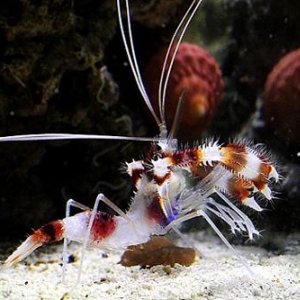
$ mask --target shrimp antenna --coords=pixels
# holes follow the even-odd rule
[[[162,122],[157,115],[154,110],[144,86],[136,56],[133,39],[132,32],[129,3],[128,0],[125,0],[126,14],[127,24],[128,38],[126,35],[122,18],[120,0],[117,0],[117,6],[118,18],[122,37],[125,48],[129,63],[139,90],[149,110],[156,122],[159,128]]]
[[[178,49],[182,40],[191,21],[203,0],[194,0],[189,7],[175,31],[170,42],[164,61],[160,79],[158,93],[158,98],[159,112],[161,120],[165,123],[165,112],[166,92],[169,79],[170,75]],[[172,55],[169,66],[167,66],[168,58],[170,54],[171,49],[175,43],[176,38],[178,43],[176,43],[175,50]]]
[[[47,133],[43,134],[32,134],[16,135],[0,137],[0,142],[16,142],[25,141],[23,142],[32,141],[39,141],[43,140],[47,141],[52,140],[109,140],[132,141],[137,141],[146,142],[161,141],[161,138],[134,137],[122,136],[99,135],[83,134],[58,133]]]

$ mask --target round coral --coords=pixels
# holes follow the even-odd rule
[[[298,50],[291,52],[281,59],[269,74],[265,85],[264,94],[264,108],[265,118],[270,127],[274,129],[276,134],[282,137],[288,142],[293,141],[299,143],[300,139],[300,130],[299,132],[300,124],[300,48]]]
[[[196,45],[187,43],[182,43],[179,47],[170,76],[166,96],[166,122],[169,130],[171,129],[177,107],[178,100],[185,89],[186,93],[179,119],[178,131],[175,135],[182,141],[187,141],[192,139],[199,138],[203,131],[212,120],[223,97],[224,84],[219,66],[211,55],[203,49]],[[149,61],[144,73],[146,86],[150,97],[156,111],[158,113],[158,90],[160,75],[167,50],[165,47]],[[170,58],[175,49],[175,46],[173,46],[170,53]]]

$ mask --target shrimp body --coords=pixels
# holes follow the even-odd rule
[[[238,143],[220,147],[216,142],[181,150],[173,148],[167,140],[166,141],[153,144],[146,160],[135,161],[126,164],[128,173],[136,186],[136,190],[128,211],[119,215],[113,215],[99,211],[88,210],[66,218],[48,223],[36,231],[5,261],[4,266],[8,267],[20,261],[37,248],[48,243],[58,241],[64,238],[83,244],[87,247],[97,247],[107,249],[117,249],[147,242],[152,235],[162,235],[184,221],[199,216],[204,217],[208,222],[212,222],[206,212],[213,213],[229,225],[233,233],[244,232],[252,239],[255,234],[259,234],[252,222],[232,201],[233,198],[241,204],[258,211],[262,210],[255,198],[256,194],[261,195],[268,201],[272,199],[272,194],[267,182],[272,179],[278,182],[278,174],[275,168],[263,155],[260,151]]]

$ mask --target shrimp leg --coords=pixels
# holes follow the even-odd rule
[[[67,248],[70,241],[69,240],[67,237],[64,237],[63,254],[63,266],[62,279],[62,283],[66,284],[66,268],[67,262],[68,252]],[[71,216],[71,207],[75,207],[80,209],[84,211],[89,210],[90,210],[90,208],[72,199],[69,199],[66,204],[66,218]],[[79,282],[81,274],[82,263],[82,258],[81,260],[81,262],[79,271],[77,279],[76,284]],[[84,253],[83,249],[80,257],[83,258]],[[93,218],[92,222],[94,220]]]
[[[180,225],[182,223],[194,218],[199,217],[203,217],[205,220],[215,232],[219,237],[222,241],[228,248],[237,258],[240,262],[247,270],[251,276],[255,276],[253,272],[250,268],[247,262],[232,246],[227,240],[226,238],[217,227],[212,220],[206,213],[204,210],[200,209],[191,212],[175,220],[166,226],[164,230],[167,232],[171,229],[178,233],[177,229],[176,231],[176,226]]]
[[[90,238],[90,234],[96,215],[98,211],[98,207],[100,202],[104,202],[108,206],[131,224],[133,224],[133,221],[117,206],[103,194],[99,193],[96,198],[92,211],[88,226],[84,238],[81,253],[80,265],[76,282],[75,287],[80,281],[81,273],[83,265],[85,251],[88,245]],[[66,218],[71,216],[71,207],[75,207],[84,210],[82,211],[90,210],[90,208],[72,199],[68,199],[66,206]],[[69,241],[67,237],[64,238],[63,257],[63,265],[62,282],[66,284],[65,275],[67,259],[67,248]]]

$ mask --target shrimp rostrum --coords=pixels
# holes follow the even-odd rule
[[[69,241],[75,241],[83,244],[83,249],[94,246],[105,249],[116,249],[147,242],[152,235],[165,235],[169,230],[174,230],[181,235],[178,226],[185,221],[198,217],[203,217],[226,245],[233,250],[231,246],[213,221],[212,215],[223,220],[229,226],[232,233],[239,232],[248,236],[251,241],[259,233],[250,218],[238,206],[246,206],[253,210],[260,212],[262,208],[256,198],[263,198],[266,202],[271,200],[273,195],[269,185],[270,181],[278,181],[278,173],[261,147],[253,147],[241,142],[234,142],[224,146],[212,141],[191,147],[180,148],[174,134],[176,126],[176,115],[173,127],[168,134],[165,124],[165,91],[168,80],[168,74],[170,70],[163,69],[159,89],[159,115],[155,112],[147,96],[136,61],[133,42],[129,32],[127,40],[121,14],[120,1],[117,1],[119,18],[122,35],[130,64],[139,88],[146,104],[160,128],[160,137],[151,139],[104,136],[95,136],[63,134],[51,134],[1,137],[0,142],[11,141],[72,138],[147,140],[153,140],[150,149],[142,159],[125,164],[126,170],[134,184],[135,190],[128,211],[124,212],[115,205],[103,194],[99,194],[92,209],[80,204],[73,200],[69,200],[67,204],[67,213],[64,219],[51,222],[34,231],[4,262],[4,267],[9,267],[19,262],[39,247],[46,244],[64,239],[65,249]],[[170,46],[174,45],[175,36],[179,34],[179,44],[183,36],[185,30],[201,2],[194,0],[175,34]],[[115,215],[97,210],[100,201],[105,203],[115,211]],[[71,216],[70,211],[72,206],[78,207],[84,211]],[[127,24],[130,24],[129,9],[128,1],[125,1]],[[178,34],[180,28],[184,29]],[[176,50],[171,59],[176,55]],[[173,68],[171,63],[168,68]]]

